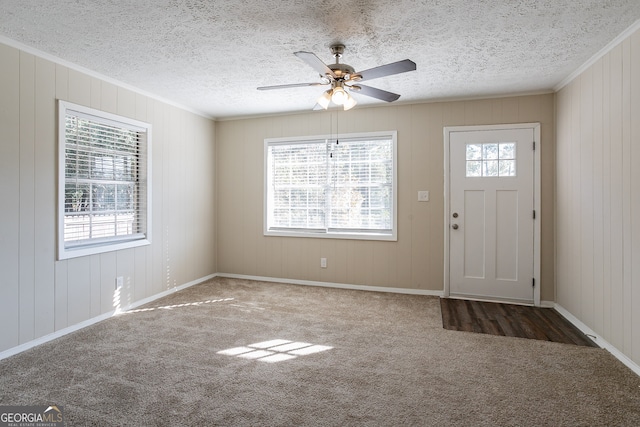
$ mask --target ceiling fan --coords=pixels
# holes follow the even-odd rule
[[[358,102],[349,94],[355,92],[391,103],[401,96],[391,92],[360,84],[361,81],[365,81],[401,73],[416,70],[416,64],[408,59],[356,72],[352,66],[339,62],[344,52],[345,46],[341,44],[335,44],[330,47],[335,60],[334,64],[327,65],[317,57],[314,53],[301,51],[295,52],[294,54],[320,73],[321,82],[309,83],[298,83],[281,85],[258,87],[257,90],[266,90],[313,86],[321,86],[330,85],[330,89],[326,90],[318,99],[315,109],[323,108],[327,109],[331,102],[337,105],[342,105],[345,111],[351,108]]]

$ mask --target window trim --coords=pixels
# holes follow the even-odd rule
[[[392,175],[393,179],[392,186],[392,228],[390,233],[377,233],[364,230],[360,232],[348,231],[338,231],[334,229],[322,229],[314,231],[310,229],[301,229],[297,231],[290,229],[268,229],[268,212],[269,176],[268,151],[270,145],[287,144],[292,142],[309,143],[335,139],[336,135],[320,135],[273,138],[265,138],[263,160],[264,164],[263,177],[263,232],[264,236],[317,238],[382,241],[397,241],[398,228],[397,221],[398,202],[397,131],[382,131],[340,134],[337,138],[341,140],[352,139],[361,139],[385,137],[392,140],[392,160],[393,168]]]
[[[152,205],[151,196],[151,154],[152,128],[151,124],[58,99],[58,143],[57,196],[56,200],[57,206],[57,259],[61,260],[143,246],[151,244],[151,209]],[[129,236],[115,236],[111,238],[97,238],[91,242],[80,244],[65,245],[64,236],[65,204],[65,161],[66,139],[66,117],[68,113],[81,117],[90,119],[95,118],[104,123],[120,126],[125,125],[127,128],[137,130],[146,134],[146,160],[145,165],[146,173],[144,177],[146,181],[145,197],[146,201],[145,214],[146,228],[144,232]]]

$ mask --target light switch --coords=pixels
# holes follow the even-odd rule
[[[418,191],[418,201],[421,202],[425,202],[429,201],[429,191]]]

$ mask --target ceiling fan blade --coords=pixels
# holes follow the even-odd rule
[[[401,73],[416,70],[416,64],[412,61],[408,59],[388,64],[376,67],[362,71],[356,73],[361,76],[362,76],[361,80],[370,80],[378,78]]]
[[[358,84],[357,87],[361,88],[355,91],[356,93],[364,95],[382,100],[388,102],[392,102],[398,99],[401,95],[390,92],[368,86]]]
[[[323,76],[328,74],[334,78],[336,78],[335,73],[321,60],[313,53],[309,52],[300,51],[294,52],[294,56],[295,55],[304,61]]]
[[[291,88],[300,87],[317,86],[321,86],[325,84],[323,83],[299,83],[295,84],[291,84],[279,85],[270,86],[258,87],[257,90],[265,90],[280,89]]]

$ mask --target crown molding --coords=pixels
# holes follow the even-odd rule
[[[595,54],[581,66],[554,87],[554,91],[557,92],[570,83],[614,48],[624,40],[640,29],[640,18],[638,20]]]

